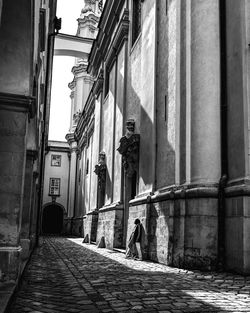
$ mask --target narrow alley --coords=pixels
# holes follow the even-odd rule
[[[250,277],[247,277],[225,273],[203,273],[199,271],[182,270],[151,262],[126,259],[124,253],[103,249],[98,249],[95,245],[83,244],[81,238],[42,237],[40,247],[36,248],[25,271],[19,288],[8,311],[12,313],[19,313],[30,312],[34,313],[87,312],[93,313],[98,312],[167,312],[171,313],[194,312],[250,312]]]

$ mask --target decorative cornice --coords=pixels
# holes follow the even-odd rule
[[[65,138],[69,144],[70,145],[72,143],[76,141],[75,138],[74,133],[69,133],[67,134],[66,134]]]
[[[81,63],[75,66],[73,66],[72,71],[73,75],[75,75],[75,76],[79,74],[87,71],[87,64],[85,63]]]
[[[94,83],[94,78],[93,77],[89,75],[90,76],[84,76],[83,79],[85,83],[92,84]]]
[[[47,146],[46,151],[59,152],[63,152],[68,153],[70,149],[69,147],[63,147],[57,146],[59,147],[53,146]]]
[[[105,212],[112,211],[123,210],[124,208],[123,204],[119,202],[115,203],[114,203],[104,206],[100,209],[99,208],[99,213],[103,213]]]
[[[225,195],[227,198],[232,197],[246,196],[250,196],[250,179],[247,177],[243,178],[241,178],[231,181],[230,180],[225,188]]]
[[[192,199],[209,198],[218,199],[218,185],[207,185],[201,184],[203,185],[184,185],[171,187],[170,189],[163,192],[158,192],[152,195],[142,196],[144,197],[138,197],[130,201],[130,206],[134,206],[142,204],[151,203],[155,203],[164,201],[173,200],[172,201],[180,199]]]
[[[68,84],[68,86],[72,91],[76,86],[76,81],[74,77],[73,81]],[[73,69],[72,68],[72,70],[73,70]]]
[[[108,51],[113,44],[113,41],[111,44],[111,35],[114,34],[115,27],[117,26],[117,21],[124,6],[125,0],[121,0],[119,1],[115,0],[106,1],[98,26],[99,31],[97,37],[92,46],[91,51],[89,56],[89,60],[88,73],[93,72],[93,75],[99,69],[101,62],[103,58],[103,52]],[[128,15],[128,10],[124,9],[127,13]],[[123,17],[120,19],[123,20]]]
[[[128,40],[129,24],[129,11],[126,9],[124,9],[123,14],[120,21],[116,31],[115,35],[111,44],[109,47],[104,59],[106,62],[106,66],[109,68],[112,64],[115,59],[116,56],[120,50],[124,42],[124,41]]]
[[[15,94],[3,93],[0,92],[0,110],[5,110],[19,112],[25,112],[29,113],[31,118],[35,117],[36,107],[36,99],[35,97],[19,95]]]

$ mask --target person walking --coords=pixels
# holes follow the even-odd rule
[[[141,228],[142,226],[140,221],[137,217],[134,222],[135,225],[133,230],[130,236],[126,253],[126,258],[132,258],[136,260],[142,260],[141,243],[141,235],[142,231]]]

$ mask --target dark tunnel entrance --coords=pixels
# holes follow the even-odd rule
[[[63,229],[63,209],[59,205],[53,204],[52,205],[46,206],[43,211],[42,222],[42,233],[45,234],[61,234]]]

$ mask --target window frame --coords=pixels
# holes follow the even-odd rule
[[[49,196],[60,196],[61,184],[61,178],[57,178],[54,177],[50,178],[49,185]],[[58,193],[52,193],[52,188],[58,188]],[[52,185],[53,180],[58,182],[58,187],[54,185]]]
[[[51,166],[54,167],[61,167],[62,157],[61,155],[55,154],[51,154]],[[54,158],[52,157],[59,157],[60,161],[58,165],[53,164],[53,161],[56,161],[52,159]]]

